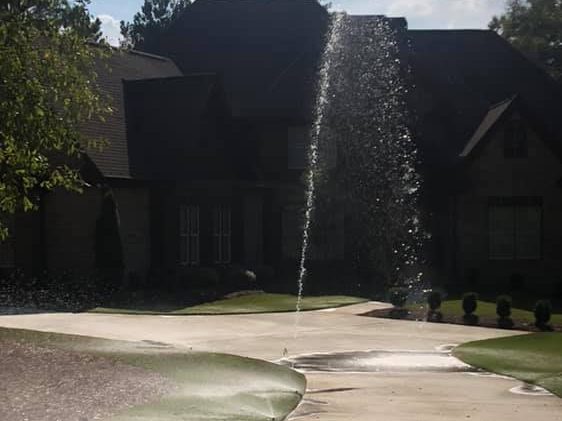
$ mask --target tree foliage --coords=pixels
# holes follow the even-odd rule
[[[544,67],[555,79],[562,81],[562,0],[508,0],[506,11],[502,16],[493,18],[489,25],[490,29],[495,30],[532,59]]]
[[[135,13],[132,23],[121,21],[120,25],[121,29],[121,33],[124,38],[123,44],[127,47],[145,51],[153,51],[154,43],[161,33],[166,30],[175,19],[191,4],[191,0],[145,0],[140,12]]]
[[[40,192],[54,189],[58,187],[76,191],[81,189],[82,183],[79,171],[73,163],[80,158],[83,147],[90,142],[84,138],[79,129],[80,125],[89,120],[101,117],[110,110],[95,87],[96,74],[94,68],[95,61],[109,53],[103,43],[94,46],[86,42],[100,38],[99,21],[92,20],[87,8],[88,0],[71,3],[65,0],[4,0],[0,5],[0,239],[7,235],[5,219],[19,211],[28,211],[36,209],[39,203]]]

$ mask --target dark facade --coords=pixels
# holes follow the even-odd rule
[[[419,148],[425,188],[423,208],[426,212],[427,227],[433,238],[427,243],[428,273],[432,280],[451,289],[471,288],[481,290],[506,291],[517,287],[552,292],[560,286],[562,251],[560,247],[560,149],[562,142],[561,88],[544,72],[528,60],[494,32],[472,30],[454,31],[409,31],[412,46],[411,65],[415,88],[411,99],[416,118],[414,129]]]
[[[33,269],[95,271],[95,232],[104,196],[110,190],[116,205],[126,279],[133,277],[160,284],[181,278],[192,267],[224,267],[236,265],[254,270],[265,265],[274,268],[281,277],[294,280],[302,233],[303,178],[317,72],[329,16],[325,9],[312,0],[197,0],[158,43],[151,46],[156,55],[134,52],[115,55],[110,61],[111,73],[100,71],[100,88],[112,96],[115,112],[103,126],[85,128],[86,134],[105,137],[110,143],[104,151],[88,151],[84,167],[89,169],[89,186],[81,197],[58,191],[45,196],[39,214],[17,217],[14,241],[1,247],[0,264]],[[491,31],[402,31],[403,61],[411,76],[411,127],[419,149],[424,186],[422,206],[426,228],[433,235],[426,248],[427,278],[449,287],[473,283],[492,288],[522,277],[528,285],[555,285],[562,273],[562,211],[560,154],[562,127],[560,86]],[[339,278],[345,265],[345,221],[342,215],[335,234],[324,241],[333,247],[315,252],[319,259],[332,261],[331,274]],[[358,24],[374,17],[355,18]]]

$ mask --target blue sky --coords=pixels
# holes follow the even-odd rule
[[[485,28],[493,15],[501,13],[505,5],[505,0],[332,0],[333,9],[344,10],[351,14],[382,14],[390,16],[405,16],[409,23],[409,27],[415,29],[429,28],[440,29],[453,29]],[[112,44],[119,42],[119,20],[131,20],[133,16],[140,8],[144,0],[92,0],[90,8],[91,12],[102,20],[104,33]]]

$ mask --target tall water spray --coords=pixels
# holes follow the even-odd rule
[[[306,175],[305,206],[305,217],[303,231],[303,240],[299,263],[298,284],[298,292],[296,308],[297,316],[301,309],[304,282],[307,272],[306,264],[310,246],[310,238],[312,223],[316,190],[316,184],[320,169],[320,136],[325,117],[325,111],[329,101],[330,86],[332,79],[332,69],[336,56],[335,52],[340,48],[339,45],[342,24],[344,19],[344,14],[338,13],[333,16],[321,62],[315,107],[315,115],[311,131],[308,161],[308,171]]]
[[[416,171],[417,152],[408,127],[406,69],[402,59],[405,45],[397,27],[389,19],[382,17],[365,17],[334,14],[321,64],[314,122],[312,127],[308,171],[306,178],[306,207],[298,281],[297,318],[300,310],[310,251],[310,242],[316,233],[329,229],[318,214],[326,198],[330,197],[330,213],[342,208],[345,215],[345,242],[346,264],[353,262],[357,276],[356,282],[362,292],[371,293],[375,281],[381,289],[393,285],[412,285],[419,281],[419,255],[423,239],[417,203],[420,179]],[[329,165],[329,158],[334,148],[337,152],[336,165]]]

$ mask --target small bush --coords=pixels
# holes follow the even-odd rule
[[[275,278],[275,270],[271,266],[264,265],[258,266],[255,270],[256,280],[259,286],[263,289],[267,289],[273,285]]]
[[[439,309],[441,307],[442,301],[442,297],[440,292],[436,291],[431,291],[433,292],[430,292],[427,298],[427,302],[431,311],[435,311]]]
[[[407,301],[409,293],[407,289],[399,287],[395,287],[390,289],[388,293],[389,295],[389,300],[392,305],[396,308],[403,308]]]
[[[443,314],[439,309],[442,303],[442,297],[440,292],[436,291],[433,291],[428,294],[427,298],[427,302],[429,307],[427,314],[427,322],[441,322],[443,319]]]
[[[544,331],[553,330],[548,323],[550,320],[552,311],[552,307],[550,301],[546,300],[539,300],[536,304],[534,309],[535,321],[535,326]]]
[[[512,328],[514,324],[512,319],[510,318],[511,314],[512,301],[511,297],[506,295],[502,295],[497,298],[496,309],[496,313],[498,316],[498,326],[501,328],[508,328],[506,329]]]
[[[470,292],[463,295],[462,303],[462,307],[465,314],[465,315],[469,315],[473,314],[476,310],[477,308],[478,296],[475,292]]]
[[[501,318],[507,318],[511,316],[511,314],[512,300],[510,296],[506,295],[502,295],[497,298],[496,309],[496,314]]]
[[[473,325],[477,325],[479,322],[479,317],[473,313],[477,310],[478,295],[472,291],[468,293],[464,294],[462,301],[462,306],[464,313],[463,319],[466,324]]]
[[[226,283],[230,291],[253,290],[257,288],[256,281],[256,274],[250,270],[244,269],[240,267],[232,267],[226,271]]]
[[[184,269],[180,279],[180,287],[183,289],[215,288],[219,282],[219,276],[216,269],[208,267],[191,267]]]

